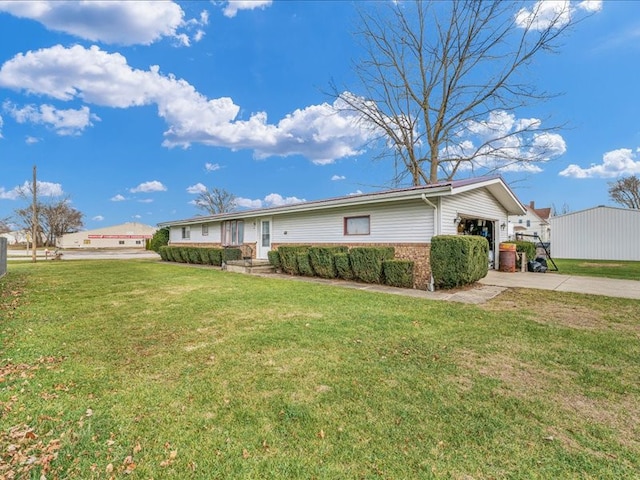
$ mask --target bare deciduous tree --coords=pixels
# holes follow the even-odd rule
[[[198,196],[194,202],[197,208],[207,211],[208,213],[212,215],[231,212],[236,209],[236,196],[224,189],[214,188],[210,190],[206,189],[198,194]]]
[[[640,209],[640,179],[635,175],[622,178],[614,182],[610,182],[608,192],[612,200],[617,203],[631,209]]]
[[[76,209],[70,206],[68,198],[48,204],[40,202],[36,203],[36,213],[38,221],[38,233],[45,245],[51,246],[55,245],[58,238],[64,234],[76,232],[83,226],[82,213]],[[15,210],[15,215],[26,230],[30,232],[32,229],[32,206],[27,207]]]
[[[344,91],[332,85],[333,95],[342,100],[345,108],[358,113],[386,144],[386,149],[400,167],[395,179],[397,184],[408,176],[413,185],[434,183],[441,179],[452,179],[459,171],[491,173],[507,168],[536,169],[534,164],[564,153],[564,140],[555,132],[559,126],[543,126],[539,118],[516,119],[515,113],[536,102],[549,99],[551,94],[537,90],[534,77],[527,75],[527,68],[540,53],[555,50],[560,36],[573,23],[570,2],[521,2],[454,0],[446,2],[420,0],[413,2],[387,2],[384,10],[373,13],[360,11],[361,29],[357,32],[365,50],[364,58],[357,61],[355,68],[362,88],[359,94],[356,90]]]
[[[0,234],[5,233],[7,233],[11,231],[11,227],[10,229],[9,224],[10,219],[8,218],[3,218],[5,219],[0,219]]]

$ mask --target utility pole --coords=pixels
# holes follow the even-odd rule
[[[36,263],[37,243],[38,222],[37,217],[37,190],[36,171],[36,167],[34,164],[33,169],[33,181],[32,190],[33,194],[32,211],[32,230],[31,234],[32,238],[32,262]]]

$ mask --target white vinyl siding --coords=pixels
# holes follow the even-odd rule
[[[496,199],[485,189],[477,190],[466,192],[453,196],[441,197],[441,233],[445,235],[453,235],[457,234],[457,226],[454,220],[457,217],[497,221],[496,231],[499,236],[498,242],[504,241],[508,239],[508,234],[507,227],[502,231],[498,225],[507,223],[507,216],[504,209]]]
[[[430,242],[433,232],[433,209],[420,200],[337,208],[326,211],[305,212],[279,215],[273,217],[272,243],[360,243],[419,243]],[[361,217],[370,216],[370,235],[344,235],[344,217]]]
[[[550,218],[551,228],[551,257],[562,258],[601,260],[621,260],[640,261],[640,211],[608,207],[598,207],[590,209]]]

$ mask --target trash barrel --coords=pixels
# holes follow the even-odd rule
[[[499,271],[503,272],[514,273],[516,270],[516,244],[502,243],[499,246]]]

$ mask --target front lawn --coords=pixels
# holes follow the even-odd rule
[[[553,259],[558,267],[560,274],[585,276],[603,277],[632,280],[640,280],[640,262],[632,261],[591,260],[567,259]]]
[[[44,478],[343,479],[633,478],[640,470],[640,319],[640,301],[551,292],[510,291],[481,307],[374,293],[304,282],[254,277],[204,268],[152,261],[61,261],[9,265],[9,274],[0,281],[0,478]]]

